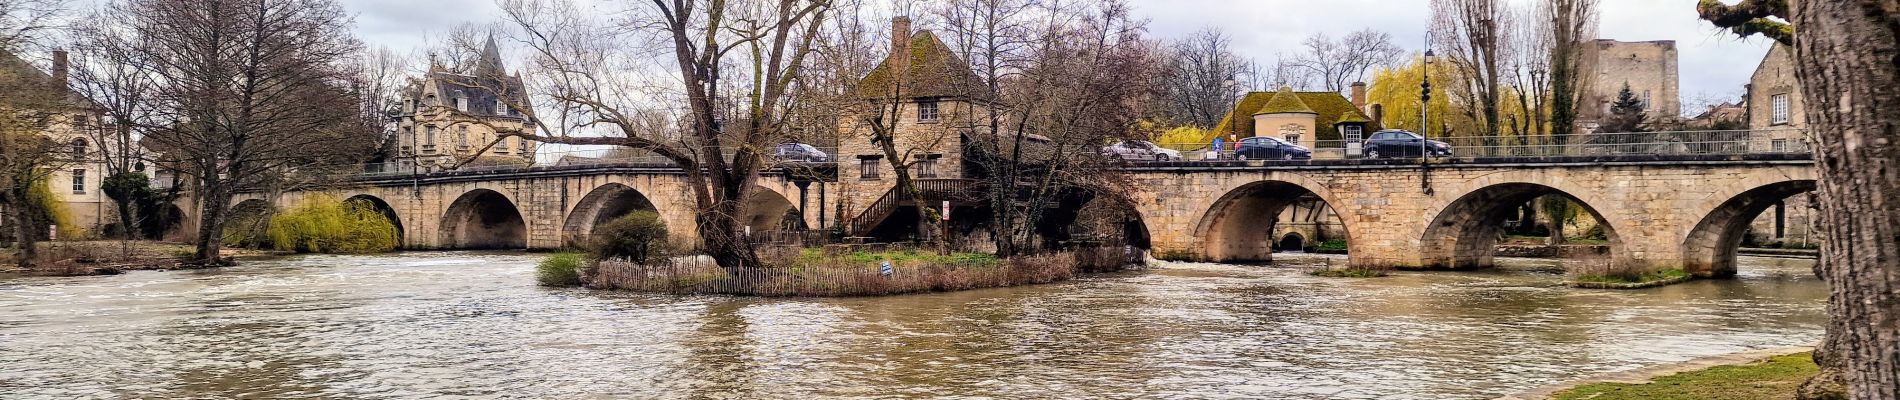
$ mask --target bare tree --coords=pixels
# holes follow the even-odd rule
[[[351,167],[376,144],[364,138],[362,117],[348,88],[351,72],[347,64],[358,51],[359,44],[349,35],[348,16],[337,3],[327,0],[229,0],[208,2],[187,0],[127,0],[110,5],[111,20],[124,21],[141,38],[138,57],[150,63],[142,67],[159,84],[150,96],[158,113],[146,138],[196,184],[201,217],[194,264],[222,265],[223,230],[229,213],[229,202],[235,193],[280,185],[300,177],[330,175],[318,171]]]
[[[1817,272],[1830,288],[1828,332],[1813,355],[1822,372],[1804,385],[1796,397],[1804,399],[1843,398],[1871,400],[1900,398],[1900,239],[1900,209],[1892,206],[1900,201],[1900,140],[1893,127],[1900,126],[1900,68],[1896,68],[1894,57],[1900,49],[1900,3],[1892,1],[1745,0],[1730,6],[1714,0],[1704,0],[1697,5],[1701,17],[1742,36],[1760,34],[1796,48],[1795,65],[1801,88],[1809,102],[1805,108],[1816,148],[1820,220],[1816,225],[1826,229]]]
[[[1447,94],[1461,98],[1465,111],[1470,118],[1481,123],[1484,128],[1483,136],[1492,137],[1499,133],[1500,98],[1506,87],[1504,77],[1510,41],[1509,34],[1516,14],[1510,11],[1510,4],[1501,0],[1432,0],[1433,16],[1432,32],[1435,46],[1445,54],[1452,74],[1458,77],[1459,87],[1448,88]]]
[[[994,12],[994,7],[946,21],[965,49],[973,51],[972,60],[1008,60],[994,63],[976,62],[978,76],[984,76],[1006,105],[993,112],[986,123],[972,125],[976,131],[969,152],[986,176],[997,254],[1004,257],[1036,251],[1037,235],[1044,229],[1046,205],[1053,199],[1083,193],[1120,193],[1124,178],[1108,159],[1097,154],[1097,146],[1117,138],[1139,136],[1133,130],[1135,122],[1151,113],[1144,107],[1160,96],[1155,84],[1161,66],[1141,36],[1144,23],[1129,16],[1127,6],[1119,1],[1069,3],[1024,3],[1030,12]],[[995,43],[1014,43],[1019,45],[999,48]]]
[[[67,0],[0,0],[0,49],[11,53],[21,51],[24,45],[31,43],[37,38],[44,36],[48,31],[57,27],[58,23],[55,18],[66,11]]]
[[[1208,28],[1172,42],[1166,48],[1165,72],[1161,76],[1168,106],[1167,114],[1173,122],[1207,129],[1217,125],[1228,112],[1231,104],[1244,89],[1254,86],[1245,80],[1249,74],[1250,62],[1239,56],[1233,48],[1231,36],[1217,28]]]
[[[1338,41],[1322,33],[1312,35],[1302,42],[1303,50],[1295,54],[1288,62],[1319,82],[1320,87],[1327,91],[1344,92],[1352,83],[1365,81],[1369,72],[1376,68],[1391,66],[1404,51],[1394,43],[1390,34],[1367,28],[1349,34]]]
[[[97,152],[107,171],[101,189],[114,204],[119,225],[126,239],[137,239],[145,218],[140,213],[141,203],[150,200],[149,177],[141,172],[149,155],[139,143],[143,133],[140,127],[158,124],[151,94],[158,89],[155,77],[143,69],[150,63],[141,50],[153,46],[148,39],[109,17],[109,11],[101,10],[82,20],[74,30],[71,77],[74,89],[86,97],[101,115],[99,123],[84,129],[98,147]]]
[[[832,4],[823,0],[654,0],[649,7],[633,11],[630,19],[614,23],[587,16],[570,4],[535,0],[503,0],[508,19],[534,54],[532,75],[556,116],[535,115],[521,106],[546,134],[501,131],[497,139],[515,137],[547,143],[578,145],[611,145],[652,152],[684,168],[698,212],[696,223],[702,248],[724,268],[759,265],[757,256],[740,231],[747,202],[766,163],[762,152],[787,134],[797,78],[810,59]],[[679,112],[683,135],[651,130],[637,116],[655,108]],[[678,84],[666,84],[640,79],[657,72]],[[649,52],[621,47],[628,42],[652,44]],[[664,56],[666,66],[648,64],[656,56]],[[633,97],[628,94],[655,94],[659,99]],[[665,102],[683,103],[685,108],[667,108]]]
[[[1537,7],[1539,14],[1537,23],[1543,26],[1546,37],[1539,39],[1543,49],[1548,52],[1548,76],[1543,79],[1548,81],[1550,104],[1550,134],[1560,137],[1565,137],[1575,132],[1578,108],[1589,85],[1589,77],[1583,72],[1584,58],[1588,53],[1587,45],[1596,37],[1599,20],[1598,0],[1542,0]]]

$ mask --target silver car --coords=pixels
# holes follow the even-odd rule
[[[1159,161],[1164,162],[1182,159],[1182,153],[1178,151],[1161,147],[1149,141],[1140,140],[1124,141],[1113,145],[1107,146],[1102,149],[1103,154],[1118,157],[1125,160],[1138,161]]]

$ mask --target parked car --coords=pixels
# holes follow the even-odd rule
[[[1103,154],[1118,157],[1125,160],[1148,161],[1169,161],[1182,159],[1182,153],[1178,151],[1161,147],[1149,141],[1135,140],[1133,141],[1124,141],[1113,145],[1107,146],[1102,149]]]
[[[774,160],[788,162],[806,162],[817,163],[830,161],[828,154],[811,145],[799,143],[785,143],[777,146],[772,156]]]
[[[1364,141],[1362,148],[1365,159],[1366,158],[1418,157],[1422,154],[1428,154],[1432,157],[1448,157],[1452,155],[1452,149],[1450,145],[1442,141],[1428,140],[1416,133],[1399,130],[1386,130],[1377,132]]]
[[[1278,138],[1264,137],[1251,137],[1241,139],[1238,147],[1235,151],[1235,158],[1241,160],[1296,160],[1311,159],[1313,154],[1311,149],[1284,141]]]

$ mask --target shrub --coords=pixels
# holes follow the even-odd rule
[[[360,202],[344,202],[330,196],[313,196],[295,208],[271,217],[267,231],[273,246],[276,250],[315,253],[347,253],[352,254],[386,252],[394,250],[399,242],[397,230],[388,218],[368,204]]]
[[[543,286],[563,287],[570,286],[578,286],[582,284],[581,268],[587,263],[580,254],[572,253],[559,253],[550,256],[539,263],[536,268],[536,278],[538,283]]]
[[[589,248],[590,255],[595,259],[605,260],[612,259],[622,259],[642,264],[665,258],[667,253],[668,229],[655,211],[640,210],[608,222],[595,228]]]
[[[30,186],[27,200],[32,204],[33,219],[41,228],[48,225],[57,226],[58,239],[65,240],[80,240],[84,232],[74,220],[69,211],[53,193],[50,179],[39,179]],[[35,229],[36,234],[41,238],[46,238],[43,229]]]

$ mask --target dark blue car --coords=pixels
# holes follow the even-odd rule
[[[1386,130],[1375,133],[1363,143],[1364,158],[1418,157],[1422,154],[1427,154],[1433,157],[1448,157],[1452,155],[1452,149],[1450,145],[1444,142],[1433,140],[1428,140],[1415,133],[1401,130]]]
[[[1312,158],[1312,151],[1305,147],[1283,141],[1277,138],[1264,137],[1251,137],[1241,139],[1238,147],[1235,151],[1235,157],[1240,160],[1303,160]]]

